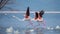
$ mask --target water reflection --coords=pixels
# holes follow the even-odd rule
[[[34,31],[36,31],[36,34],[43,34],[43,33],[42,29],[38,28]]]

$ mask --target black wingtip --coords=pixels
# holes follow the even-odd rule
[[[30,15],[29,8],[28,6],[27,8],[26,15],[29,16]]]
[[[42,16],[44,14],[44,10],[41,10],[40,13]]]
[[[38,12],[35,12],[35,18],[38,18]]]
[[[44,13],[44,10],[41,10],[39,13],[40,16],[42,17]]]

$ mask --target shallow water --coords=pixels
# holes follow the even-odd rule
[[[44,25],[40,23],[40,25],[39,26],[37,26],[39,23],[35,21],[22,21],[23,18],[24,18],[24,14],[21,13],[17,13],[15,14],[16,13],[4,14],[4,13],[0,13],[0,32],[1,34],[27,34],[28,33],[28,34],[60,34],[59,32],[60,32],[60,29],[55,29],[57,26],[60,26],[60,19],[59,18],[60,18],[60,14],[44,14],[44,16],[43,16],[44,20],[47,22],[45,23],[46,25],[45,26],[46,26],[46,28],[44,28]],[[31,18],[34,18],[34,14],[29,15],[31,16]],[[29,23],[32,22],[33,23],[33,26]],[[39,29],[34,29],[35,27]],[[6,32],[7,30],[11,32]],[[50,30],[49,27],[50,27]],[[27,25],[29,25],[27,26]],[[30,24],[30,25],[29,24]],[[58,27],[59,28],[59,27]],[[51,29],[52,28],[52,29]],[[32,30],[31,29],[32,29]],[[31,30],[31,31],[30,31]]]

